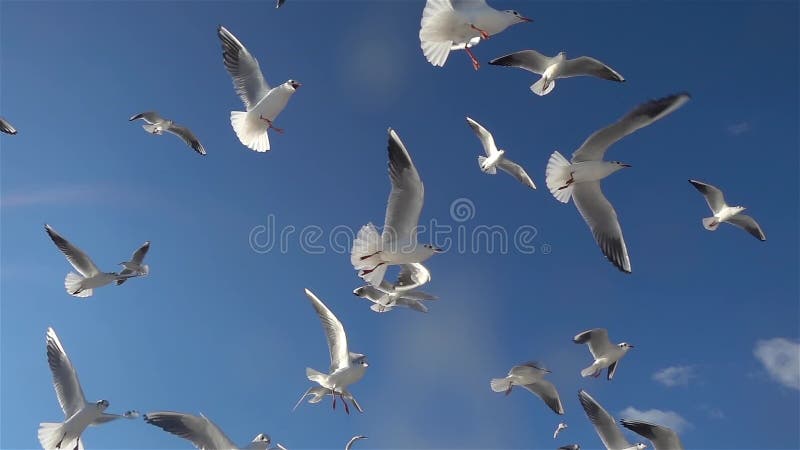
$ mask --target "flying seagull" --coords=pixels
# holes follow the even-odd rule
[[[555,431],[554,430],[553,438],[556,439],[559,434],[569,426],[566,423],[562,422],[560,423],[559,423]]]
[[[620,270],[627,273],[631,273],[631,263],[616,212],[611,204],[602,193],[600,181],[613,173],[631,166],[617,161],[603,161],[606,150],[617,141],[639,129],[649,125],[670,114],[689,100],[689,94],[681,93],[650,101],[638,106],[614,124],[593,133],[572,156],[571,163],[556,150],[550,157],[546,171],[546,185],[557,200],[567,203],[572,197],[578,210],[585,220],[604,255]]]
[[[230,116],[231,124],[241,143],[247,147],[258,152],[265,152],[271,149],[267,130],[272,129],[281,134],[283,130],[274,126],[274,121],[286,106],[290,98],[302,84],[291,79],[272,89],[265,80],[258,62],[237,38],[223,26],[219,26],[218,35],[222,43],[224,65],[232,78],[234,87],[246,107],[246,112],[232,111]]]
[[[611,415],[585,391],[581,390],[579,393],[579,399],[588,417],[593,424],[597,433],[608,450],[644,450],[647,446],[641,442],[633,445],[627,440]]]
[[[66,277],[64,283],[67,293],[76,297],[88,297],[93,295],[93,289],[98,288],[119,280],[123,280],[137,275],[133,274],[123,275],[113,272],[109,273],[101,272],[89,256],[80,249],[69,242],[55,231],[50,225],[45,224],[45,229],[50,238],[64,255],[72,266],[79,274],[73,272],[69,272]]]
[[[394,130],[390,128],[388,141],[389,171],[392,188],[386,210],[385,223],[382,235],[378,234],[377,230],[373,224],[369,223],[361,228],[353,244],[351,251],[351,262],[356,270],[360,270],[359,276],[375,287],[380,286],[389,265],[395,265],[421,263],[442,250],[427,244],[418,244],[417,239],[417,227],[424,200],[424,186],[407,150]]]
[[[125,268],[120,272],[120,276],[145,276],[149,274],[149,265],[143,264],[143,260],[147,253],[150,247],[150,242],[146,241],[143,245],[134,252],[130,261],[119,263]],[[116,285],[121,285],[128,279],[126,278],[116,280]]]
[[[621,82],[626,81],[620,74],[605,64],[593,58],[585,56],[567,60],[565,51],[553,57],[548,57],[534,50],[525,50],[506,55],[492,60],[489,64],[502,66],[517,67],[542,76],[537,82],[530,86],[532,92],[541,96],[548,94],[555,86],[555,79],[582,76],[591,76],[612,81]]]
[[[728,222],[744,230],[761,241],[765,241],[766,237],[759,225],[752,217],[740,213],[747,208],[740,206],[728,206],[724,198],[722,191],[716,187],[696,180],[688,180],[694,187],[703,194],[714,216],[702,219],[703,226],[710,231],[715,231],[721,222]]]
[[[560,446],[558,450],[580,450],[580,445],[576,444],[571,444],[567,445],[561,447]]]
[[[475,70],[479,70],[480,64],[470,49],[481,41],[501,32],[510,26],[519,23],[533,21],[514,10],[499,11],[489,6],[485,0],[427,0],[422,16],[419,36],[421,43],[421,47],[426,58],[433,66],[444,66],[450,51],[464,49],[469,56]]]
[[[0,132],[7,133],[5,134],[13,135],[17,134],[17,130],[4,118],[0,116]]]
[[[493,378],[490,383],[491,389],[495,392],[503,392],[507,395],[509,395],[514,386],[519,386],[527,390],[541,398],[556,414],[563,415],[564,411],[559,395],[554,385],[543,378],[550,371],[541,367],[537,362],[528,362],[523,364],[512,367],[505,378]]]
[[[110,414],[104,412],[110,404],[106,399],[91,403],[86,402],[76,371],[69,358],[54,329],[49,327],[46,334],[48,363],[53,377],[53,382],[59,403],[65,415],[65,421],[61,423],[39,423],[38,439],[44,450],[63,449],[83,450],[82,434],[87,427],[103,424],[120,418],[135,419],[140,415],[134,410],[126,412],[122,415]]]
[[[535,184],[523,168],[519,165],[505,157],[505,150],[499,150],[496,145],[492,134],[476,121],[468,117],[466,119],[468,123],[482,143],[486,156],[478,156],[478,161],[480,169],[484,172],[492,175],[496,174],[496,169],[498,168],[513,176],[523,184],[533,189],[536,189]]]
[[[154,135],[162,135],[164,131],[171,133],[179,137],[190,147],[201,155],[206,155],[206,150],[192,131],[185,127],[177,124],[171,120],[163,118],[155,111],[149,111],[134,115],[128,121],[132,121],[140,119],[144,120],[147,124],[142,125],[143,129]]]
[[[345,403],[348,399],[359,412],[363,413],[363,409],[352,394],[348,391],[343,392],[338,390],[334,392],[321,386],[313,386],[305,391],[291,411],[295,411],[302,401],[308,397],[310,397],[307,403],[314,404],[319,403],[325,396],[330,395],[334,397],[339,396]]]
[[[305,289],[306,294],[320,319],[327,338],[331,362],[329,373],[325,374],[311,368],[306,369],[307,378],[312,381],[329,390],[333,394],[333,409],[336,405],[336,393],[339,392],[345,406],[345,410],[349,415],[349,408],[344,396],[348,395],[347,386],[359,381],[364,375],[368,366],[366,355],[350,352],[348,348],[347,339],[343,325],[324,303],[309,290]]]
[[[674,431],[666,427],[661,426],[638,420],[630,420],[624,419],[620,421],[623,426],[650,440],[653,446],[654,450],[683,450],[684,448],[680,439]]]
[[[353,291],[354,295],[371,301],[374,304],[369,308],[375,312],[382,313],[390,311],[396,307],[407,307],[419,312],[428,313],[428,308],[421,302],[425,301],[436,300],[437,297],[418,290],[402,291],[398,291],[394,290],[394,285],[383,280],[378,288],[371,285],[365,285],[358,288]]]
[[[355,442],[362,439],[367,439],[367,436],[360,435],[356,435],[351,438],[346,445],[345,450],[350,450]]]
[[[235,445],[215,423],[201,414],[198,416],[177,412],[165,411],[149,412],[143,416],[146,423],[159,427],[165,431],[190,441],[197,448],[203,450],[236,450],[240,449],[255,450],[266,450],[270,448],[271,439],[269,435],[261,433],[255,436],[253,440],[245,446],[239,447]],[[275,448],[284,449],[279,443]]]
[[[592,376],[597,377],[601,374],[602,370],[607,368],[607,379],[611,380],[615,374],[619,360],[626,355],[629,350],[635,346],[624,342],[615,345],[610,342],[607,330],[602,328],[597,328],[585,331],[575,336],[572,340],[578,344],[588,344],[590,352],[594,358],[593,364],[581,371],[581,376],[584,377]]]

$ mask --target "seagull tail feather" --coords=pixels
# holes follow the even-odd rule
[[[718,228],[719,224],[719,223],[715,217],[710,217],[702,219],[702,221],[704,228],[710,231],[714,231]]]
[[[373,223],[369,223],[360,229],[351,249],[351,262],[355,269],[372,269],[380,260],[376,254],[380,249],[381,237]]]
[[[254,121],[247,112],[237,111],[231,111],[230,119],[232,127],[236,134],[242,144],[251,149],[258,152],[265,152],[270,150],[270,145],[267,131],[264,123],[257,118]]]
[[[493,175],[497,174],[496,173],[496,167],[492,166],[493,167],[488,168],[488,170],[484,170],[484,164],[487,158],[484,156],[478,156],[478,160],[479,166],[483,172]]]
[[[555,80],[550,80],[546,88],[544,87],[545,77],[541,77],[537,82],[530,86],[530,90],[534,93],[540,96],[544,96],[551,92],[554,88],[556,83]]]
[[[327,377],[327,375],[316,370],[311,368],[306,368],[306,375],[308,379],[313,382],[320,383],[324,382]]]
[[[572,195],[573,185],[567,185],[571,175],[569,168],[571,164],[566,158],[557,151],[551,155],[546,168],[546,183],[549,190],[554,196],[558,200],[564,203],[568,203]]]
[[[84,279],[85,278],[73,272],[69,272],[65,278],[64,285],[67,293],[73,296],[83,298],[91,296],[93,293],[93,289],[81,289],[81,284]]]
[[[54,450],[64,436],[62,429],[63,427],[63,423],[40,423],[37,435],[38,435],[38,439],[43,449],[48,450]],[[61,447],[65,448],[71,448],[70,443],[65,440],[61,443]]]
[[[595,375],[598,371],[603,369],[598,369],[598,367],[593,363],[592,365],[586,368],[581,371],[581,376],[585,378],[591,376]]]
[[[507,378],[493,378],[490,383],[491,389],[495,392],[504,392],[508,391],[511,386],[511,381]]]

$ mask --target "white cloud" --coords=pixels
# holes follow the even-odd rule
[[[754,351],[754,355],[763,365],[765,369],[774,380],[787,387],[800,390],[800,342],[795,342],[785,338],[774,338],[767,340],[761,340],[757,342]]]
[[[652,379],[668,387],[684,386],[688,386],[690,379],[695,378],[694,368],[691,366],[671,366],[660,370],[653,374]]]
[[[751,127],[750,122],[743,121],[728,126],[727,129],[729,133],[735,136],[738,136],[749,131],[750,131]]]
[[[678,413],[671,411],[663,411],[658,409],[640,410],[630,406],[620,412],[619,417],[625,419],[636,419],[667,427],[678,433],[683,431],[692,427],[692,425]]]

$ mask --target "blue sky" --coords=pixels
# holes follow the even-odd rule
[[[550,96],[534,97],[527,88],[536,78],[519,70],[487,66],[474,73],[465,54],[453,53],[443,70],[428,65],[418,45],[422,1],[334,2],[290,0],[278,11],[272,2],[1,2],[0,10],[0,112],[19,129],[18,136],[0,136],[0,406],[1,448],[37,448],[37,424],[62,418],[51,384],[44,348],[46,326],[54,326],[78,370],[88,399],[109,399],[112,411],[167,409],[208,415],[239,443],[263,431],[292,449],[341,448],[353,433],[370,436],[359,448],[554,448],[574,441],[589,449],[602,446],[576,399],[583,387],[619,419],[624,409],[659,410],[681,423],[686,448],[798,448],[798,160],[798,4],[791,2],[491,2],[496,8],[516,8],[536,22],[514,27],[474,48],[481,62],[528,47],[548,54],[591,55],[613,66],[629,80],[623,85],[591,79],[562,80]],[[386,128],[394,127],[409,149],[427,189],[421,223],[536,229],[533,254],[449,251],[428,261],[434,280],[424,290],[440,297],[427,316],[403,309],[379,316],[350,293],[360,283],[346,254],[329,249],[318,255],[303,250],[297,236],[305,226],[319,226],[327,236],[337,225],[354,231],[369,220],[381,224],[389,186],[386,170]],[[619,142],[607,156],[634,165],[604,181],[603,190],[618,210],[634,272],[626,277],[604,260],[573,205],[560,205],[544,188],[544,167],[553,149],[569,155],[596,129],[608,125],[642,101],[685,90],[693,99],[670,117]],[[221,60],[217,24],[231,29],[258,59],[270,84],[295,78],[304,84],[275,123],[287,133],[271,136],[272,152],[258,155],[239,144],[229,124],[229,111],[243,109]],[[328,354],[320,324],[302,291],[310,287],[343,320],[353,350],[367,354],[371,364],[364,379],[351,389],[367,412],[348,416],[326,403],[290,409],[307,386],[304,367],[327,368]],[[62,287],[69,265],[43,232],[48,222],[108,270],[149,239],[151,276],[98,290],[87,302],[71,298]],[[504,397],[489,390],[489,379],[530,358],[548,365],[567,412],[562,419],[525,391]],[[710,213],[688,178],[715,184],[759,221],[769,239],[764,243],[729,225],[709,234],[699,222]],[[189,443],[139,421],[114,423],[85,432],[86,448],[189,448]],[[592,327],[608,327],[612,339],[637,345],[620,364],[615,380],[581,379],[578,372],[591,361],[587,348],[571,343],[574,334]],[[482,175],[475,160],[482,148],[463,118],[468,115],[482,123],[540,187],[532,192],[507,176]],[[195,130],[209,154],[200,158],[173,136],[151,137],[127,117],[152,108]],[[250,233],[271,215],[277,228],[296,227],[286,251],[255,252],[250,246]],[[456,199],[470,199],[475,217],[456,223],[449,210]],[[679,384],[669,388],[654,375],[670,367],[690,367],[668,371]],[[570,426],[555,442],[551,434],[561,419]]]

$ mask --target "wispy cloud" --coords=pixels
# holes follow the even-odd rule
[[[667,387],[688,386],[690,380],[696,376],[694,367],[690,366],[670,366],[654,373],[652,379],[662,384]]]
[[[734,136],[738,136],[751,130],[751,126],[750,122],[744,121],[732,124],[727,127],[727,131]]]
[[[636,419],[667,427],[678,433],[680,433],[692,427],[692,425],[678,413],[671,411],[663,411],[658,409],[642,410],[629,406],[620,412],[619,417],[625,419]]]
[[[775,338],[767,340],[761,340],[757,342],[754,351],[754,355],[762,364],[772,379],[787,387],[800,390],[800,342],[795,342],[785,338]]]
[[[719,408],[706,404],[702,404],[698,406],[698,409],[706,413],[707,416],[712,419],[719,420],[725,419],[726,417],[723,411]]]
[[[84,186],[63,186],[61,187],[47,187],[35,189],[26,189],[3,194],[0,198],[0,206],[5,207],[18,207],[42,205],[64,204],[68,202],[80,200],[84,201],[89,200],[96,200],[100,198],[99,192],[102,191],[96,187]]]

